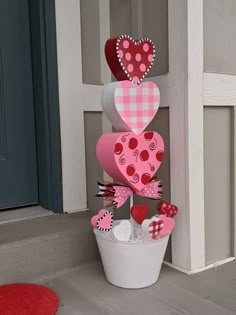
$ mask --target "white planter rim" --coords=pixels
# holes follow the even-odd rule
[[[148,244],[153,244],[159,242],[165,238],[170,236],[171,233],[169,233],[155,240],[137,241],[133,240],[127,241],[122,241],[115,239],[107,239],[101,235],[100,231],[98,229],[94,228],[94,234],[95,234],[97,238],[103,239],[104,241],[109,242],[117,243],[127,245],[131,245],[133,246],[138,245],[140,246]],[[104,233],[106,233],[105,231]]]

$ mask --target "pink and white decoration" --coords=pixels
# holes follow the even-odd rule
[[[141,84],[141,82],[147,74],[153,63],[155,55],[155,46],[148,38],[137,41],[126,35],[108,39],[105,46],[105,55],[111,70],[119,82],[109,83],[105,85],[102,95],[102,106],[103,110],[117,131],[102,135],[97,142],[96,151],[97,158],[101,166],[115,181],[114,183],[104,182],[98,184],[100,190],[97,195],[107,201],[105,208],[112,208],[112,210],[101,209],[98,214],[92,217],[91,221],[103,263],[105,273],[108,281],[114,285],[126,288],[139,288],[151,285],[157,281],[169,237],[175,225],[173,217],[178,211],[177,207],[167,202],[160,202],[158,206],[158,214],[147,220],[149,208],[146,204],[133,205],[133,194],[157,200],[162,197],[162,186],[155,176],[163,160],[164,154],[164,142],[160,134],[154,131],[144,131],[158,112],[160,101],[160,93],[158,87],[152,82],[148,81]],[[113,226],[113,212],[124,205],[124,203],[130,198],[130,220],[115,220]]]
[[[139,135],[143,132],[150,123],[156,114],[158,110],[160,102],[160,93],[158,87],[152,82],[144,82],[138,86],[132,82],[125,80],[127,81],[116,82],[105,85],[102,95],[102,106],[105,113],[112,124],[118,131],[131,131]]]

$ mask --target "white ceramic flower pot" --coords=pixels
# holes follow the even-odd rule
[[[170,233],[157,240],[153,240],[141,242],[123,242],[113,239],[109,239],[105,237],[95,228],[94,231],[101,257],[107,281],[114,285],[123,288],[143,288],[152,285],[158,281],[159,276],[165,253]]]

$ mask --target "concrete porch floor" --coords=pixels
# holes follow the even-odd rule
[[[38,280],[37,282],[44,284],[56,291],[60,298],[60,307],[56,315],[146,315],[150,314],[157,315],[228,315],[236,314],[236,263],[232,262],[198,274],[188,276],[166,266],[163,266],[158,283],[146,289],[133,290],[121,289],[113,286],[106,282],[101,264],[96,262],[68,270],[54,275],[50,277]]]

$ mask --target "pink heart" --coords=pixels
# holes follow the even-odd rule
[[[96,226],[99,230],[104,231],[110,231],[112,227],[113,223],[113,216],[112,212],[108,211],[106,211],[106,212],[103,216],[99,218],[96,224]]]
[[[146,184],[150,182],[152,178],[160,166],[163,158],[164,150],[164,143],[162,137],[157,133],[153,131],[146,132],[138,136],[131,132],[123,133],[115,133],[105,134],[100,137],[97,143],[96,153],[99,162],[103,169],[113,178],[121,183],[125,184],[132,188],[133,190],[138,191],[142,190]]]
[[[158,87],[152,82],[145,82],[138,86],[128,80],[119,82],[110,83],[105,86],[102,96],[102,107],[108,118],[116,129],[119,131],[132,131],[137,134],[141,134],[150,123],[154,117],[158,110],[160,101],[160,93]]]
[[[103,216],[106,212],[108,210],[102,209],[97,213],[99,214],[95,215],[91,218],[91,224],[93,228],[95,228],[97,223],[98,219]]]
[[[168,234],[173,230],[175,226],[175,222],[173,218],[167,217],[164,215],[159,215],[158,218],[159,219],[163,221],[164,225],[163,229],[160,232],[160,236],[162,236]]]

